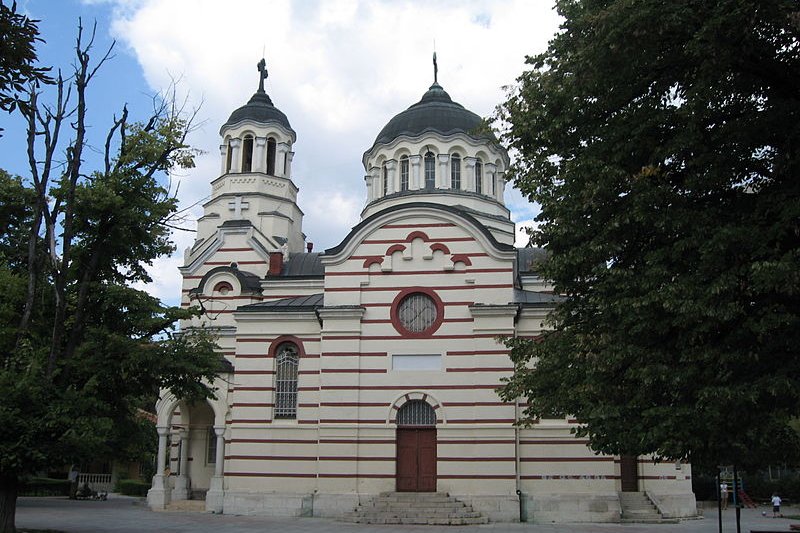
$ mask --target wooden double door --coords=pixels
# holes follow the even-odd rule
[[[437,446],[436,427],[409,428],[399,427],[397,433],[396,488],[397,492],[435,492],[437,483]]]
[[[639,492],[638,460],[638,456],[623,455],[620,459],[620,468],[621,490],[623,492]]]

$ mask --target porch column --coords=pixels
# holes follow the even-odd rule
[[[152,482],[152,486],[147,495],[148,505],[153,509],[164,509],[170,501],[170,493],[168,485],[168,479],[164,474],[166,467],[166,458],[167,444],[170,431],[168,427],[157,427],[158,439],[158,445],[157,468],[156,473],[153,477]]]
[[[206,512],[223,513],[224,489],[224,480],[223,476],[224,472],[225,442],[224,436],[225,430],[225,426],[214,426],[216,439],[215,472],[210,481],[209,489],[206,495]]]
[[[181,429],[179,433],[181,443],[180,447],[179,474],[176,480],[175,487],[172,492],[172,498],[175,500],[185,500],[189,499],[190,482],[188,474],[189,429]]]

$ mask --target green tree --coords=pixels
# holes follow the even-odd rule
[[[28,154],[31,175],[19,178],[0,171],[0,362],[0,428],[0,533],[13,532],[17,488],[23,477],[45,469],[102,458],[140,453],[136,446],[122,447],[138,429],[138,408],[164,388],[189,399],[207,397],[219,363],[212,337],[202,331],[173,332],[175,320],[189,318],[194,311],[166,307],[147,293],[131,288],[131,284],[149,280],[145,267],[155,259],[174,250],[169,238],[177,207],[176,200],[161,183],[172,168],[192,166],[195,152],[184,143],[193,118],[176,105],[174,97],[156,98],[153,112],[144,122],[129,121],[127,107],[113,121],[105,137],[92,144],[105,147],[97,169],[87,169],[86,89],[111,50],[99,62],[90,61],[95,31],[87,38],[79,25],[73,76],[67,82],[59,75],[54,86],[54,102],[46,104],[39,88],[30,85],[26,106],[18,106],[28,123]]]
[[[17,6],[15,1],[9,7],[5,1],[0,1],[0,110],[7,111],[12,111],[20,104],[24,105],[24,100],[20,101],[20,95],[25,93],[28,84],[41,82],[48,83],[52,81],[47,75],[49,69],[36,66],[37,58],[35,47],[36,41],[41,41],[36,20],[32,20],[17,12]]]
[[[532,240],[550,251],[541,272],[566,299],[549,317],[552,329],[536,340],[510,339],[515,372],[502,391],[504,398],[529,397],[528,419],[569,414],[577,417],[594,450],[612,454],[654,454],[670,460],[685,459],[704,465],[790,460],[798,455],[798,436],[787,424],[800,408],[800,11],[796,0],[694,0],[682,3],[653,0],[559,0],[556,7],[565,20],[544,54],[526,59],[529,66],[498,111],[505,124],[505,139],[518,156],[513,173],[514,184],[543,208]]]

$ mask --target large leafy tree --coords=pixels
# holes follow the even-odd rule
[[[154,99],[155,109],[142,121],[131,120],[126,107],[111,123],[106,135],[91,142],[87,133],[87,89],[111,50],[98,61],[91,61],[94,31],[87,35],[79,25],[74,70],[68,81],[58,75],[49,101],[37,86],[29,86],[25,105],[18,108],[28,122],[28,156],[31,174],[21,179],[0,171],[0,318],[0,428],[0,533],[13,532],[17,488],[24,477],[38,471],[102,457],[130,454],[132,449],[120,449],[137,425],[138,408],[164,388],[186,398],[201,398],[213,393],[207,386],[219,368],[212,338],[200,331],[173,334],[172,323],[190,316],[190,311],[164,306],[155,298],[130,286],[149,279],[145,266],[173,249],[168,236],[176,214],[176,201],[163,184],[171,168],[192,166],[194,152],[184,142],[192,121],[171,97]],[[90,143],[102,153],[91,169],[87,163]]]
[[[48,83],[52,81],[47,75],[49,69],[37,66],[36,42],[40,40],[37,22],[18,12],[16,2],[8,4],[3,0],[0,4],[0,110],[7,111],[12,111],[20,104],[24,105],[25,100],[19,97],[24,94],[29,83],[43,82]]]
[[[545,53],[527,60],[530,65],[499,110],[506,126],[506,140],[518,156],[513,178],[516,185],[542,208],[532,240],[550,252],[540,269],[566,299],[549,317],[552,329],[536,340],[510,339],[516,373],[502,391],[505,398],[529,397],[529,419],[569,414],[577,417],[594,450],[615,454],[652,454],[708,465],[788,460],[796,457],[799,440],[788,424],[800,408],[800,18],[796,0],[693,0],[681,3],[656,0],[559,0],[556,7],[565,20]]]

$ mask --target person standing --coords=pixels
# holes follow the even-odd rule
[[[727,509],[728,503],[728,485],[724,480],[720,485],[720,493],[721,507],[723,510]]]
[[[773,519],[779,516],[782,517],[780,510],[782,500],[777,494],[773,494],[771,500],[773,507]]]

